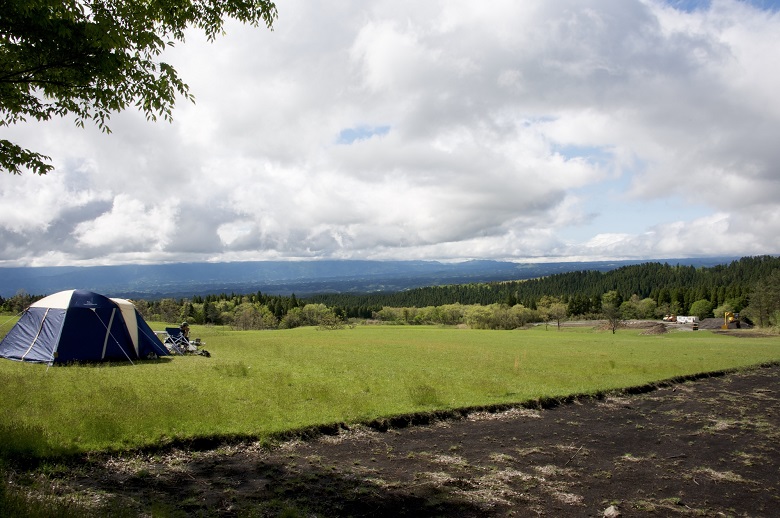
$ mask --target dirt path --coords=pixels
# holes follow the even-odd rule
[[[308,441],[292,441],[269,450],[256,445],[231,446],[204,452],[177,451],[129,458],[99,458],[64,473],[46,475],[52,494],[75,495],[95,506],[131,515],[278,516],[556,516],[600,516],[612,504],[625,516],[779,516],[780,499],[780,367],[774,366],[668,386],[643,394],[577,402],[542,411],[519,409],[496,414],[472,414],[468,418],[381,432],[360,428]]]

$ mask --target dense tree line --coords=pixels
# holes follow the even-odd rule
[[[370,310],[376,311],[386,306],[419,308],[459,303],[466,305],[486,305],[501,303],[511,306],[518,304],[535,310],[543,297],[557,297],[568,306],[568,316],[582,316],[601,312],[603,294],[616,291],[618,307],[629,301],[624,309],[638,317],[657,313],[688,314],[695,310],[703,310],[705,300],[711,307],[709,313],[716,308],[727,307],[739,312],[748,306],[749,296],[759,281],[770,278],[773,271],[780,269],[780,258],[768,256],[742,258],[729,264],[706,268],[652,262],[628,266],[605,272],[588,270],[557,274],[533,280],[424,287],[396,293],[346,294],[326,294],[310,297],[310,301],[323,303],[350,315]],[[653,303],[655,307],[652,312],[647,311]]]
[[[298,300],[294,294],[290,296],[269,295],[258,292],[250,295],[226,294],[202,296],[178,300],[167,298],[151,301],[139,300],[133,301],[144,318],[151,321],[172,322],[184,322],[209,325],[227,325],[238,330],[288,329],[303,326],[317,326],[329,329],[338,328],[346,324],[344,315],[320,303],[308,303]]]
[[[11,297],[6,299],[0,296],[0,311],[9,312],[9,313],[18,314],[28,307],[34,302],[42,298],[42,295],[31,295],[23,291],[21,291]]]
[[[476,328],[512,329],[533,322],[550,322],[558,325],[567,318],[606,318],[614,330],[619,320],[660,318],[669,314],[723,317],[725,312],[740,312],[760,326],[780,325],[780,258],[768,256],[742,258],[727,265],[705,268],[657,263],[633,265],[606,272],[594,271],[575,271],[533,280],[436,286],[391,293],[317,295],[303,300],[275,295],[215,295],[181,302],[179,311],[180,320],[188,319],[197,323],[222,323],[241,329],[285,328],[358,319],[371,319],[399,324],[467,325]],[[148,318],[155,320],[171,320],[170,314],[161,310],[170,299],[149,303]]]
[[[165,298],[151,301],[141,300],[134,301],[140,313],[148,320],[168,322],[186,321],[197,324],[232,325],[239,329],[262,329],[277,328],[290,312],[302,308],[305,304],[301,302],[293,295],[289,297],[276,295],[269,295],[258,292],[253,294],[212,294],[204,297],[197,295],[190,299],[179,299]]]
[[[708,268],[652,263],[628,266],[607,272],[581,271],[557,274],[534,280],[427,287],[392,293],[352,294],[331,294],[299,299],[295,296],[270,295],[261,293],[196,296],[190,299],[135,300],[136,307],[147,320],[173,323],[184,321],[199,324],[229,325],[236,329],[274,329],[313,325],[329,328],[338,327],[349,321],[370,319],[398,324],[468,325],[473,328],[513,329],[531,322],[546,322],[559,325],[568,318],[606,318],[614,332],[620,320],[659,318],[669,314],[723,317],[726,312],[738,313],[762,327],[780,327],[780,257],[745,257],[730,264]],[[18,313],[40,297],[20,293],[8,299],[0,299],[0,310]]]

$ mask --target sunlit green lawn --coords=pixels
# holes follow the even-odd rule
[[[773,337],[746,339],[720,335],[705,331],[643,336],[636,330],[622,330],[615,334],[588,329],[493,331],[404,326],[365,326],[333,331],[304,328],[280,331],[231,331],[220,327],[195,327],[192,335],[202,338],[213,357],[187,356],[128,364],[53,367],[0,360],[0,431],[5,455],[19,450],[38,455],[61,452],[128,448],[158,443],[173,438],[232,435],[264,438],[274,433],[327,423],[352,423],[419,411],[523,402],[540,398],[593,393],[686,375],[780,361],[780,339]],[[152,323],[156,330],[165,326]]]

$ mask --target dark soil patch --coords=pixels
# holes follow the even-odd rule
[[[732,336],[742,338],[765,338],[775,336],[764,332],[741,329],[729,329],[727,330],[715,330],[711,332],[714,334],[720,334]]]
[[[476,412],[463,417],[382,432],[368,427],[355,427],[304,441],[295,439],[272,447],[242,443],[204,451],[174,450],[130,456],[99,456],[65,469],[15,473],[14,483],[47,488],[47,494],[77,499],[100,515],[111,514],[175,516],[479,516],[602,516],[605,508],[616,504],[623,516],[777,516],[780,500],[780,366],[768,367],[664,385],[637,395],[620,394],[598,399],[582,399],[543,410],[518,408],[496,413]]]

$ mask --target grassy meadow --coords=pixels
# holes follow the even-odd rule
[[[777,337],[741,338],[716,334],[706,331],[643,335],[637,330],[620,330],[615,334],[583,328],[494,331],[412,326],[366,326],[330,331],[308,328],[274,331],[233,331],[226,328],[194,326],[192,335],[202,338],[213,357],[190,356],[138,362],[56,367],[0,360],[0,456],[15,455],[44,456],[100,450],[119,450],[165,443],[174,439],[222,436],[269,438],[276,434],[328,423],[355,423],[416,412],[500,404],[521,403],[544,398],[596,393],[680,376],[749,366],[780,360],[780,341]],[[150,323],[154,329],[162,329],[164,324]]]

